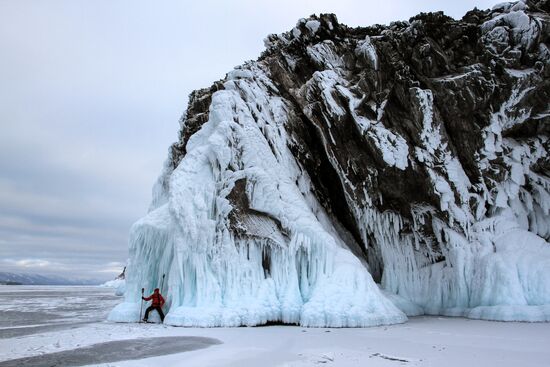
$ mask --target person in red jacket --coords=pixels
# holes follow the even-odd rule
[[[143,321],[147,322],[150,311],[155,310],[159,313],[162,323],[164,319],[164,314],[162,310],[162,306],[164,305],[165,301],[161,294],[160,293],[158,288],[155,288],[154,293],[148,297],[143,297],[142,295],[142,299],[146,301],[152,300],[152,304],[146,310],[145,315]]]

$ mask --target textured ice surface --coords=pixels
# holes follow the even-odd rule
[[[129,339],[105,342],[69,350],[28,357],[0,361],[0,367],[27,367],[46,366],[71,367],[104,364],[115,362],[128,361],[191,351],[202,349],[213,345],[222,344],[219,340],[211,338],[187,336],[181,336],[179,337],[161,337]]]
[[[156,194],[166,196],[169,200],[133,226],[131,233],[126,300],[111,312],[109,320],[128,322],[138,320],[140,290],[143,285],[147,292],[158,285],[161,274],[166,273],[167,314],[165,322],[174,325],[211,327],[222,326],[259,325],[271,321],[278,321],[316,327],[359,327],[404,322],[407,317],[383,295],[364,266],[343,244],[335,230],[322,225],[298,186],[300,180],[310,181],[306,174],[299,169],[286,144],[285,117],[285,103],[281,98],[271,96],[265,91],[275,89],[259,67],[251,66],[255,80],[247,79],[247,73],[231,74],[222,91],[213,94],[208,121],[188,142],[186,155],[169,177],[169,192]],[[261,238],[235,236],[228,228],[228,216],[233,207],[227,197],[235,186],[235,181],[246,179],[246,192],[251,208],[276,222],[275,228],[287,241],[281,244]]]
[[[120,296],[124,295],[126,288],[126,283],[124,279],[116,279],[108,281],[101,285],[102,287],[113,288],[115,289],[115,295]]]
[[[331,366],[364,367],[367,360],[369,366],[377,367],[402,365],[420,367],[435,366],[458,367],[471,366],[528,367],[546,367],[550,358],[550,324],[488,322],[441,317],[414,317],[408,323],[368,329],[347,329],[305,328],[297,326],[270,326],[254,328],[181,328],[152,324],[119,324],[102,321],[84,324],[72,328],[56,329],[52,326],[24,336],[0,338],[0,366],[28,366],[93,364],[103,362],[100,366],[160,366],[167,367],[196,366],[204,367],[233,366],[261,366],[270,367],[293,366]],[[196,337],[220,339],[221,344],[188,353],[189,342],[197,341]],[[86,307],[99,310],[105,306],[104,300],[85,293],[73,296],[87,298]],[[50,304],[44,295],[52,291],[28,292],[37,308]],[[0,297],[5,296],[1,301],[14,299],[9,295],[3,295],[0,286]],[[386,359],[386,357],[407,361],[403,362]],[[79,321],[91,321],[85,317]],[[140,360],[130,360],[139,356]]]
[[[65,286],[0,286],[0,339],[15,338],[46,331],[70,329],[85,324],[95,322],[104,322],[111,308],[120,302],[120,297],[115,297],[113,290],[99,287]]]
[[[502,14],[495,14],[494,18],[484,23],[481,28],[482,32],[486,33],[498,26],[503,26],[509,28],[517,47],[521,47],[527,49],[531,47],[537,38],[541,28],[540,24],[536,19],[532,18],[524,12],[525,8],[523,7],[526,5],[519,1],[518,4],[524,4],[517,6],[511,7]]]
[[[367,36],[363,41],[359,42],[355,51],[359,55],[363,56],[367,61],[368,65],[375,70],[378,70],[378,57],[376,51],[376,49],[372,43],[369,36]]]
[[[306,22],[305,25],[312,33],[316,33],[318,30],[320,26],[320,22],[316,20],[310,20]]]

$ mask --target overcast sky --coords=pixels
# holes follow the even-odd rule
[[[236,66],[259,55],[266,35],[290,30],[298,19],[314,13],[334,12],[341,22],[354,26],[408,19],[421,11],[444,10],[446,14],[459,18],[472,7],[489,8],[495,1],[473,0],[450,1],[408,0],[362,1],[357,0],[197,1],[156,1],[74,0],[58,1],[0,0],[0,271],[29,272],[106,280],[113,277],[122,269],[127,257],[127,234],[132,223],[145,214],[150,200],[151,188],[159,173],[169,146],[177,137],[178,120],[186,106],[188,95],[193,89],[206,87]]]

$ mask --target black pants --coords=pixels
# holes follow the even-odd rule
[[[150,311],[155,310],[159,313],[162,323],[165,317],[161,307],[159,306],[149,306],[146,310],[144,318],[145,322],[146,320],[147,322]]]

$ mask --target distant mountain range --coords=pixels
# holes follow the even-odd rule
[[[97,285],[101,283],[100,281],[87,279],[69,279],[57,276],[48,276],[36,274],[31,274],[0,272],[0,284],[3,285],[69,285]]]

